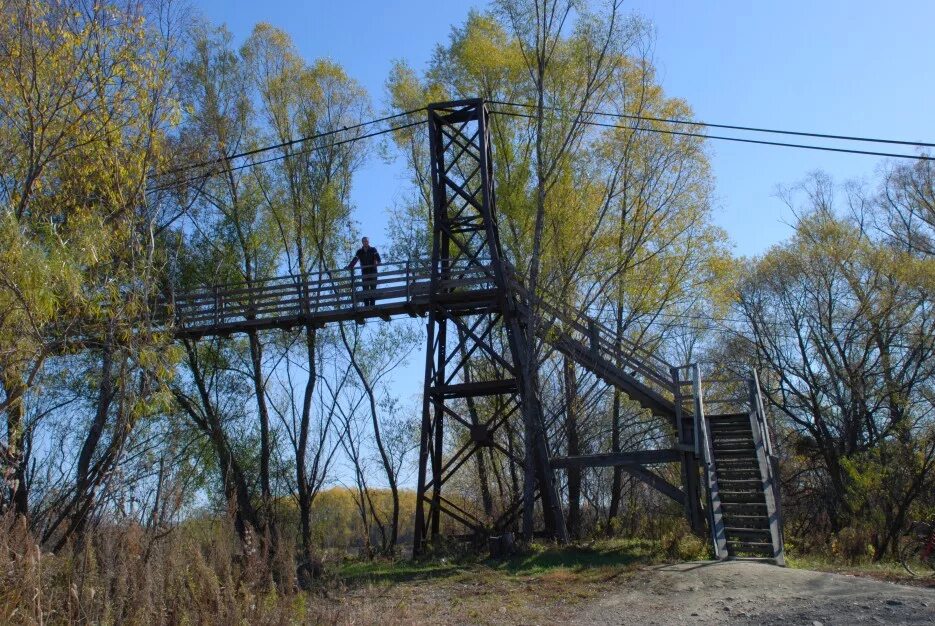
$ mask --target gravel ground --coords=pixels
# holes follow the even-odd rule
[[[709,563],[690,563],[649,567],[642,570],[617,589],[603,593],[576,616],[574,623],[589,624],[686,624],[709,623],[751,624],[805,624],[810,626],[840,624],[935,624],[935,589],[918,588],[852,576],[786,568],[755,562],[729,561]]]

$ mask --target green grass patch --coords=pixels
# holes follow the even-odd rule
[[[627,539],[623,540],[605,540],[567,546],[541,545],[534,544],[527,552],[499,561],[486,561],[491,568],[514,575],[524,575],[531,576],[544,574],[557,569],[562,569],[580,572],[594,569],[615,568],[626,568],[642,564],[656,562],[662,557],[656,543],[646,540]]]
[[[452,563],[445,560],[422,561],[377,559],[372,561],[362,560],[355,560],[342,563],[338,568],[338,577],[348,583],[367,582],[377,583],[382,582],[393,583],[434,578],[447,578],[455,576],[471,566],[471,563]]]
[[[935,588],[935,577],[914,577],[906,571],[901,564],[892,560],[887,560],[876,563],[868,560],[851,563],[821,555],[799,555],[795,556],[787,555],[786,560],[786,565],[793,568],[869,577],[886,581],[925,587]]]
[[[395,584],[408,581],[434,579],[455,580],[480,574],[488,575],[495,574],[511,577],[536,577],[561,572],[585,576],[589,573],[603,574],[610,570],[625,570],[636,566],[660,562],[664,558],[657,542],[637,539],[613,539],[559,546],[552,544],[534,544],[516,555],[503,559],[486,559],[481,556],[465,557],[455,560],[440,558],[429,560],[376,560],[370,561],[356,560],[342,562],[337,569],[337,576],[348,584],[373,583]]]

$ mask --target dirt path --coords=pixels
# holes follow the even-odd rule
[[[575,618],[575,622],[585,624],[687,624],[712,623],[751,624],[818,624],[935,624],[935,590],[898,585],[866,578],[778,567],[761,563],[732,561],[717,563],[691,563],[648,567],[638,572],[617,589],[603,593]]]

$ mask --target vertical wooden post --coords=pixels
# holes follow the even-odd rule
[[[778,565],[784,565],[784,536],[782,526],[782,516],[779,483],[780,478],[778,460],[770,451],[771,445],[764,409],[760,398],[758,378],[754,370],[748,381],[750,400],[750,418],[756,455],[763,483],[762,487],[768,515],[771,540],[773,547],[773,558]]]
[[[323,277],[323,272],[318,272],[319,279],[316,285],[315,292],[315,314],[319,311],[320,306],[321,294],[324,288],[325,281]],[[330,272],[328,275],[328,279],[331,283],[333,292],[334,290],[333,288],[334,284],[334,280]],[[337,294],[335,291],[335,297]]]
[[[410,259],[407,259],[405,266],[405,298],[407,303],[411,303],[411,295],[410,272]]]
[[[684,410],[679,368],[673,366],[670,370],[673,382],[673,388],[677,436],[680,450],[683,488],[685,495],[685,511],[692,530],[697,534],[704,534],[704,526],[703,515],[701,511],[699,471],[699,458],[694,452],[697,448],[696,442],[692,441],[692,447],[688,448],[688,433],[683,426]]]
[[[692,366],[693,379],[694,411],[696,430],[696,450],[700,450],[700,455],[706,491],[707,517],[715,558],[721,560],[728,557],[725,526],[715,463],[709,435],[708,425],[705,417],[703,387],[700,367],[697,363]]]

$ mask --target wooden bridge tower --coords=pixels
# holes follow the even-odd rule
[[[437,104],[428,107],[433,201],[433,231],[424,390],[413,553],[417,554],[440,533],[440,514],[444,512],[480,536],[510,527],[522,509],[524,536],[532,535],[532,505],[536,496],[541,500],[546,535],[559,540],[565,540],[565,524],[549,461],[549,453],[528,350],[532,338],[527,336],[518,295],[508,279],[497,227],[487,110],[481,98]],[[443,492],[443,487],[463,464],[486,448],[494,448],[524,468],[523,495],[500,513],[493,524],[481,520]],[[499,443],[494,435],[518,414],[523,418],[523,456]],[[471,437],[452,449],[445,445],[445,424],[453,421],[463,425]],[[483,371],[470,366],[479,356],[488,367]],[[476,408],[480,405],[486,408],[481,416]]]

